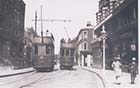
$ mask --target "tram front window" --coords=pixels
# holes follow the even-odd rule
[[[64,56],[64,49],[61,50],[61,55]]]
[[[71,56],[75,55],[74,54],[74,49],[71,49]]]
[[[69,56],[69,49],[67,49],[66,52],[66,56]]]
[[[45,46],[38,46],[38,55],[43,56],[41,55],[45,55]]]
[[[46,45],[46,54],[51,54],[51,47]]]

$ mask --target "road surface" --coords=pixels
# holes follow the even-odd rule
[[[75,67],[74,69],[70,70],[61,70],[57,68],[53,70],[55,71],[49,72],[34,72],[20,75],[8,77],[0,78],[0,88],[103,88],[103,85],[101,80],[97,75],[93,73],[79,68],[80,67]]]

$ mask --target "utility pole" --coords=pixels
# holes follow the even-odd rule
[[[37,34],[37,11],[35,11],[35,31]]]
[[[42,4],[41,6],[41,22],[40,20],[41,24],[41,32],[42,44],[43,42],[43,29],[42,18]]]
[[[102,51],[103,55],[102,57],[103,59],[102,58],[103,62],[103,74],[104,76],[105,68],[105,48],[107,36],[107,34],[105,30],[105,26],[103,24],[101,34],[102,38],[101,36],[103,43],[102,48],[103,46],[103,53]]]

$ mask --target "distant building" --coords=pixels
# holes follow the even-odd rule
[[[24,38],[23,42],[24,40],[24,45],[28,46],[32,46],[32,41],[34,37],[38,36],[36,32],[33,28],[27,28],[26,32],[25,30],[24,33]]]
[[[94,64],[93,63],[94,67],[102,68],[102,40],[100,39],[102,27],[104,25],[107,33],[106,46],[106,61],[105,59],[106,64],[106,68],[110,68],[111,66],[112,60],[118,55],[122,56],[121,57],[122,63],[126,65],[131,62],[132,57],[136,57],[138,62],[138,0],[100,0],[99,3],[99,10],[96,15],[97,21],[97,25],[95,26],[93,31],[96,36],[96,37],[92,43],[92,47],[93,57],[95,63]]]
[[[25,2],[24,4],[23,0],[0,0],[0,56],[1,56],[5,59],[6,59],[10,58],[8,59],[13,63],[11,64],[16,64],[18,60],[16,60],[23,56],[23,43],[24,29],[24,25],[25,9]],[[18,58],[16,59],[17,58],[10,57],[12,56],[16,57]],[[21,60],[19,60],[19,61],[23,61]]]
[[[36,32],[35,32],[33,28],[27,28],[27,31],[24,32],[24,41],[23,39],[24,45],[24,51],[23,49],[24,53],[24,62],[25,60],[24,64],[28,66],[32,65],[32,41],[35,36],[38,36]]]
[[[90,46],[92,39],[93,41],[93,34],[92,36],[93,26],[92,28],[91,24],[87,24],[87,27],[81,29],[78,34],[75,40],[76,44],[75,42],[76,50],[76,55],[75,53],[76,57],[76,62],[78,65],[85,66],[91,66],[93,62],[92,57],[91,50],[92,52],[91,48],[91,44]]]

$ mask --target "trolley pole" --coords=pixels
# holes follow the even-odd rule
[[[42,18],[42,4],[41,7],[41,32],[42,44],[43,42],[43,29]]]

